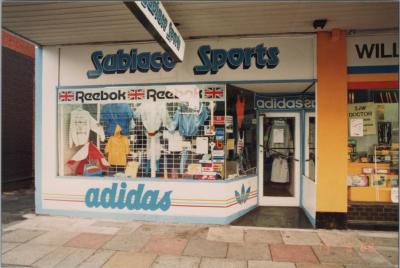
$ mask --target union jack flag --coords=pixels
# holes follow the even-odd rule
[[[68,91],[63,91],[59,92],[59,93],[58,97],[60,101],[70,101],[74,100],[75,95],[74,92]]]
[[[133,90],[129,90],[128,95],[129,99],[132,100],[139,100],[144,98],[145,94],[143,89],[131,89]]]
[[[210,98],[214,99],[215,98],[219,98],[217,99],[223,98],[224,94],[223,88],[217,88],[214,87],[210,88],[206,88],[205,91],[205,96],[206,98]]]

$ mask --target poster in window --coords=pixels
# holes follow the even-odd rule
[[[349,104],[349,113],[348,115],[350,120],[353,119],[363,119],[363,135],[375,135],[376,133],[376,106],[374,103],[368,102],[366,103]]]
[[[350,119],[350,136],[353,137],[360,137],[364,136],[363,130],[364,128],[363,119],[357,118],[354,118]]]

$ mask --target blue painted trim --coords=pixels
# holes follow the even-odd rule
[[[296,79],[294,80],[237,80],[215,81],[199,81],[177,82],[153,83],[138,83],[116,84],[112,84],[90,85],[86,85],[78,86],[72,85],[70,86],[66,85],[62,86],[58,86],[57,89],[77,89],[92,88],[111,87],[134,86],[145,86],[168,85],[173,85],[206,84],[246,84],[269,83],[309,83],[316,82],[316,79]]]
[[[305,165],[306,163],[304,157],[306,157],[305,154],[305,148],[306,144],[305,137],[305,129],[303,126],[302,130],[302,134],[301,132],[302,139],[301,144],[303,152],[302,151],[301,157],[303,157],[302,165],[301,180],[300,203],[300,207],[302,208],[306,215],[309,220],[315,229],[315,218],[308,212],[304,206],[303,202],[304,180],[303,176],[305,169]],[[301,117],[302,122],[300,123],[304,126],[305,126],[305,122],[306,114],[308,111],[303,111]]]
[[[131,213],[100,212],[86,211],[55,210],[51,209],[37,209],[36,213],[43,214],[58,215],[62,216],[81,217],[88,217],[101,218],[121,220],[137,220],[152,221],[161,222],[184,223],[211,224],[228,224],[234,220],[247,213],[253,209],[257,207],[257,205],[254,205],[246,209],[235,213],[229,216],[225,217],[213,217],[191,216],[176,215],[178,216],[157,215],[133,214]]]
[[[285,113],[292,112],[300,112],[304,111],[309,112],[315,112],[315,109],[256,109],[259,111],[263,113],[280,112],[287,112]]]
[[[305,161],[304,157],[305,151],[305,125],[306,127],[305,120],[305,112],[301,110],[300,115],[300,205],[304,210],[303,203],[303,193],[304,189],[303,184],[303,177],[305,169]]]
[[[304,208],[302,208],[306,216],[310,222],[313,226],[315,229],[316,225],[316,221],[315,218],[310,215],[312,214],[308,214],[310,213]]]
[[[274,92],[276,93],[255,93],[255,97],[259,96],[260,97],[284,97],[288,96],[293,97],[303,97],[301,96],[310,97],[314,97],[315,100],[315,93],[306,92],[306,93],[299,92],[297,93],[278,93]]]
[[[73,176],[58,176],[57,179],[65,179],[72,180],[70,179],[81,180],[89,180],[98,179],[103,181],[124,182],[132,182],[143,183],[150,182],[173,183],[229,183],[244,180],[251,179],[255,177],[257,175],[251,175],[253,176],[248,176],[236,177],[231,179],[221,180],[205,180],[183,179],[176,179],[154,178],[133,178],[131,179],[127,178],[122,179],[115,177],[95,177]]]
[[[347,67],[347,70],[348,74],[355,74],[374,73],[398,73],[399,71],[399,66],[397,65],[383,65],[381,66],[351,66]]]
[[[36,213],[42,209],[42,189],[41,185],[42,173],[42,165],[41,167],[42,159],[42,104],[42,76],[43,68],[42,70],[43,60],[42,48],[36,48],[35,51],[35,151],[35,205]]]
[[[260,154],[259,137],[260,128],[259,123],[259,111],[256,111],[257,129],[256,137],[257,145],[257,156],[256,171],[257,181],[256,179],[257,187],[257,205],[259,205],[260,191],[259,187],[259,183],[260,177],[259,179],[260,172],[259,168]],[[262,192],[261,194],[263,194]]]

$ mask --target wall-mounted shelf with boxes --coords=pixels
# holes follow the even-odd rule
[[[399,179],[398,176],[398,144],[394,144],[391,146],[374,146],[374,153],[370,162],[349,162],[348,167],[348,182],[349,190],[348,192],[350,201],[377,202],[392,202],[395,200],[392,195],[392,189],[397,188]]]

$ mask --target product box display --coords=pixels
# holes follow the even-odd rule
[[[362,173],[365,174],[370,174],[374,173],[374,168],[368,167],[363,167],[362,169]]]
[[[369,177],[365,175],[353,175],[348,177],[349,182],[348,183],[349,186],[359,187],[368,186],[369,181]]]
[[[387,176],[385,175],[379,175],[375,174],[370,176],[371,184],[373,186],[386,186]]]

